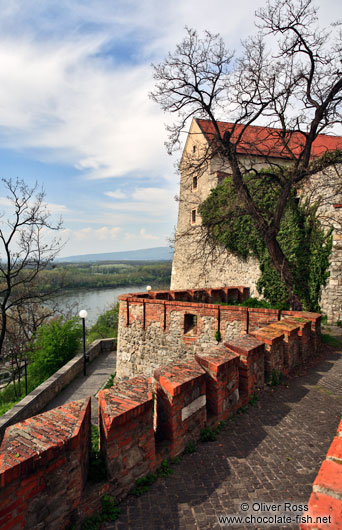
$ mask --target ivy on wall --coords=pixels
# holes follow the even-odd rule
[[[230,178],[226,178],[222,184],[211,191],[210,195],[200,206],[199,211],[202,217],[202,221],[210,240],[245,260],[251,255],[259,260],[261,274],[257,286],[258,292],[271,304],[280,308],[289,308],[289,293],[286,285],[272,263],[265,244],[250,215],[245,210],[236,194]],[[295,293],[300,297],[304,310],[319,311],[319,296],[321,287],[324,286],[329,275],[328,268],[332,245],[332,229],[325,233],[317,216],[317,205],[310,205],[306,200],[299,200],[295,189],[291,195],[281,222],[277,238],[282,250],[289,262],[293,276]],[[280,189],[275,171],[265,169],[262,180],[251,173],[247,185],[259,212],[270,223]]]

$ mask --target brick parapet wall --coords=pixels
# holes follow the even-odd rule
[[[311,320],[290,315],[286,315],[284,318],[285,321],[289,321],[300,327],[298,331],[299,343],[299,362],[306,362],[310,357],[317,343],[314,339],[314,332],[312,332],[311,324]],[[320,343],[320,337],[319,340]]]
[[[83,354],[78,354],[49,378],[27,395],[0,418],[0,442],[5,432],[6,428],[37,414],[42,411],[47,404],[83,370]],[[100,339],[91,343],[86,352],[90,362],[102,353],[113,350],[115,345],[115,339]]]
[[[250,335],[244,335],[195,354],[187,361],[172,362],[155,370],[152,379],[142,375],[126,381],[117,381],[111,389],[99,391],[100,446],[108,469],[109,480],[91,489],[85,486],[88,462],[90,418],[89,404],[70,404],[25,421],[24,428],[15,426],[8,428],[0,452],[0,471],[4,485],[1,492],[0,526],[6,528],[39,528],[39,524],[51,528],[62,528],[99,508],[101,495],[107,492],[121,499],[134,484],[135,480],[154,470],[163,458],[178,456],[189,442],[198,440],[202,428],[207,424],[214,426],[226,419],[239,407],[247,403],[254,392],[264,385],[264,356],[273,367],[279,363],[279,348],[284,347],[284,334],[270,325],[260,332],[265,337],[263,342]],[[295,327],[288,335],[299,337],[303,330],[312,326],[310,320]],[[287,319],[282,326],[289,331],[294,326]],[[18,458],[30,463],[18,467]],[[61,434],[56,433],[56,426],[61,425]],[[27,443],[33,453],[27,453]],[[140,306],[136,316],[141,317]],[[46,448],[42,441],[47,437]],[[40,453],[49,455],[42,458]]]
[[[313,485],[313,492],[309,500],[308,507],[308,511],[303,515],[311,517],[312,523],[304,523],[300,525],[300,530],[325,530],[329,527],[329,530],[340,530],[342,527],[342,421],[341,419],[337,432],[327,453],[326,458],[323,462]],[[316,522],[319,516],[321,522]]]
[[[206,384],[205,373],[198,363],[193,361],[186,363],[170,364],[155,371],[154,376],[155,386],[155,390],[157,398],[157,437],[160,441],[167,440],[169,443],[169,453],[172,458],[178,455],[182,452],[189,441],[198,439],[201,429],[206,425]]]
[[[240,401],[239,384],[239,369],[240,357],[235,353],[230,351],[225,347],[221,346],[213,349],[209,352],[195,355],[196,360],[206,373],[206,390],[207,412],[207,422],[214,425],[225,420],[234,413],[238,406]]]
[[[153,422],[153,404],[151,388],[147,379],[143,377],[138,377],[116,385],[110,389],[99,391],[99,397],[100,448],[105,459],[109,480],[112,485],[111,491],[117,498],[122,498],[138,478],[145,475],[155,467],[155,448]]]
[[[155,369],[164,364],[192,359],[194,354],[205,352],[218,344],[217,339],[229,341],[247,333],[252,334],[256,331],[287,318],[310,323],[311,331],[300,325],[300,340],[288,333],[285,326],[285,352],[278,351],[280,358],[270,370],[284,371],[291,370],[300,356],[307,360],[313,347],[317,350],[320,340],[320,328],[321,314],[292,311],[283,311],[272,309],[221,305],[227,300],[244,300],[248,295],[248,288],[240,287],[175,291],[158,291],[126,294],[119,297],[120,303],[117,360],[117,379],[124,379],[141,374],[152,376]],[[290,341],[293,352],[289,358],[287,344]],[[310,344],[314,340],[316,344]]]
[[[270,327],[278,331],[284,335],[284,356],[283,371],[285,375],[292,371],[295,367],[299,365],[299,344],[300,340],[299,333],[299,328],[298,324],[292,321],[280,320],[282,321],[276,322],[271,324]]]
[[[86,400],[76,401],[29,419],[7,428],[1,447],[0,460],[0,527],[4,530],[12,528],[49,528],[58,530],[67,526],[81,499],[87,476],[90,444],[90,397]]]
[[[247,403],[254,393],[264,386],[265,362],[265,343],[250,335],[245,335],[233,340],[228,340],[225,344],[229,351],[235,352],[239,357],[239,383],[240,399],[245,404]]]

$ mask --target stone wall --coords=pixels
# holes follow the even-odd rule
[[[137,479],[156,469],[163,459],[179,455],[190,441],[198,441],[201,429],[207,425],[214,427],[231,416],[237,408],[247,403],[252,395],[263,386],[266,354],[270,364],[284,371],[279,351],[284,351],[283,339],[284,329],[288,329],[287,319],[282,319],[277,330],[270,325],[263,330],[263,335],[271,334],[273,341],[266,352],[265,343],[249,335],[244,335],[219,346],[197,354],[188,361],[173,362],[154,370],[153,377],[140,376],[123,382],[117,381],[112,388],[99,392],[99,411],[100,445],[109,479],[91,487],[87,482],[90,444],[90,399],[73,402],[31,418],[7,428],[0,449],[0,526],[2,530],[36,529],[60,530],[70,525],[80,528],[83,517],[99,509],[101,497],[106,493],[117,496],[119,501],[126,495]],[[319,345],[319,329],[320,315],[311,314],[301,320],[310,324],[311,355],[315,354],[315,345]],[[306,340],[298,323],[296,330],[298,343]],[[332,452],[333,458],[340,458],[339,452]],[[128,309],[125,317],[129,320],[131,316]],[[298,350],[303,351],[303,344]]]
[[[260,328],[279,321],[281,314],[279,310],[222,305],[233,299],[241,302],[248,297],[248,289],[244,287],[224,287],[226,288],[168,291],[161,291],[123,295],[118,298],[120,303],[117,357],[117,379],[123,379],[142,374],[151,376],[158,366],[174,361],[184,361],[192,358],[195,353],[205,352],[218,344],[217,338],[224,342],[238,337],[246,333],[251,333]],[[296,316],[296,312],[282,312],[290,316]]]
[[[254,256],[244,260],[220,247],[216,248],[207,240],[205,232],[202,228],[198,207],[208,196],[211,190],[221,183],[226,176],[231,175],[231,170],[227,161],[216,156],[204,163],[198,161],[206,159],[208,146],[196,119],[193,119],[180,164],[180,186],[177,228],[174,246],[174,255],[172,267],[171,289],[187,289],[239,284],[247,285],[252,296],[259,296],[256,287],[260,274],[259,262]],[[334,237],[330,268],[330,276],[321,294],[321,309],[332,323],[342,319],[342,190],[341,167],[329,167],[325,172],[316,174],[304,185],[304,196],[314,204],[318,199],[320,205],[319,214],[325,228],[334,227]],[[239,162],[243,171],[254,167],[259,168],[274,164],[285,165],[291,163],[285,159],[273,159],[240,154]],[[196,212],[194,221],[192,212]],[[194,187],[194,176],[197,181]]]
[[[76,377],[83,371],[83,354],[78,354],[56,372],[3,415],[0,417],[0,442],[7,427],[32,416],[39,413],[54,397]],[[93,342],[88,348],[86,353],[90,362],[100,354],[114,349],[115,339],[101,339]]]
[[[227,287],[223,289],[212,289],[177,291],[163,291],[119,296],[120,305],[117,356],[117,377],[120,379],[134,376],[138,374],[152,375],[154,370],[162,364],[166,364],[173,360],[185,360],[193,357],[194,352],[206,351],[217,344],[216,335],[219,330],[223,340],[237,336],[247,332],[248,309],[237,306],[227,306],[217,305],[221,302],[226,303],[230,300],[242,301],[248,297],[248,290],[243,287]]]

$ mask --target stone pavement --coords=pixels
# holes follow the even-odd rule
[[[76,378],[49,403],[42,412],[46,411],[72,401],[85,398],[88,396],[92,396],[92,423],[97,425],[98,421],[98,405],[97,398],[94,397],[115,371],[116,365],[116,352],[110,351],[112,352],[102,353],[89,364],[87,364],[87,375],[85,376],[81,374]]]
[[[227,514],[242,514],[239,505],[244,501],[251,505],[255,502],[280,503],[287,501],[306,504],[310,496],[313,482],[334,436],[342,414],[342,352],[334,353],[329,347],[326,356],[315,366],[310,367],[304,375],[287,379],[278,387],[269,387],[260,395],[260,399],[244,413],[235,416],[218,436],[216,442],[198,443],[196,452],[182,457],[180,463],[173,465],[173,473],[170,477],[158,479],[147,493],[138,498],[130,496],[121,503],[121,515],[117,521],[105,525],[106,530],[216,530],[227,528],[255,530],[266,526],[220,525],[217,516]],[[278,524],[269,528],[292,530],[298,528],[297,524],[282,525]]]

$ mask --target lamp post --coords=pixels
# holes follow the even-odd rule
[[[88,314],[86,310],[82,310],[79,312],[79,316],[82,320],[83,332],[83,373],[85,377],[86,375],[86,342],[85,323],[85,318],[86,320]]]
[[[25,357],[24,362],[24,367],[25,383],[25,396],[26,396],[28,392],[28,388],[27,373],[27,360]]]
[[[146,291],[149,291],[147,292],[151,291],[152,288],[149,284],[146,288]]]

